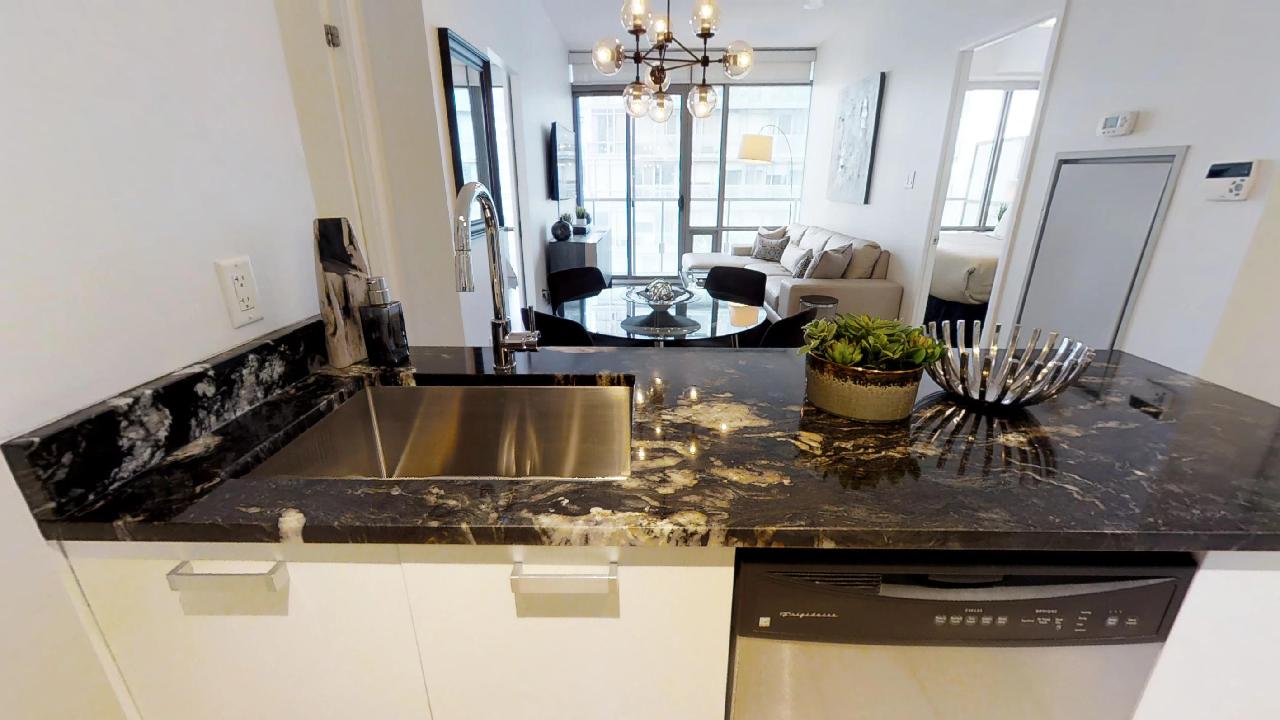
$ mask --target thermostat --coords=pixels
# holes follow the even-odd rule
[[[1122,136],[1132,133],[1136,124],[1138,111],[1126,111],[1109,114],[1099,121],[1096,131],[1097,135],[1103,137]]]
[[[1214,163],[1207,170],[1204,182],[1204,198],[1212,201],[1241,201],[1247,199],[1256,173],[1257,161],[1246,161],[1244,162]]]

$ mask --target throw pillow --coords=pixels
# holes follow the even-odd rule
[[[812,251],[807,249],[802,248],[797,245],[789,245],[782,253],[779,261],[784,269],[791,273],[793,277],[802,277],[804,271],[807,266],[808,261],[812,260]]]
[[[794,278],[802,278],[807,277],[807,272],[814,259],[812,250],[805,250],[804,254],[798,262],[792,276]]]
[[[776,239],[767,238],[762,235],[757,235],[751,254],[751,258],[772,262],[778,262],[787,247],[790,239],[785,235],[780,238]]]
[[[851,243],[832,249],[824,250],[810,263],[804,277],[816,279],[837,279],[843,277],[854,254],[854,247]]]

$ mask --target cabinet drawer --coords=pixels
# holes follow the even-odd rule
[[[141,716],[150,720],[217,718],[430,718],[401,572],[394,547],[300,548],[288,551],[281,546],[77,543],[66,546],[71,565]]]
[[[717,718],[724,714],[733,573],[733,550],[717,548],[668,548],[664,549],[401,547],[401,554],[434,716],[438,720],[569,720],[683,718]]]

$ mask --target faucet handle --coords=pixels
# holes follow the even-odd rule
[[[540,331],[517,331],[508,333],[504,341],[504,345],[513,350],[528,351],[537,351],[540,338]]]

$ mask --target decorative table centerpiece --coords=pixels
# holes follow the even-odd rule
[[[819,409],[847,418],[867,422],[892,422],[906,419],[912,412],[924,368],[938,360],[944,351],[941,343],[925,334],[923,329],[896,321],[875,318],[865,315],[839,314],[829,318],[815,320],[804,327],[805,344],[800,350],[806,354],[807,397]]]
[[[651,282],[642,289],[636,288],[629,289],[626,294],[626,298],[632,302],[642,302],[648,305],[655,311],[665,311],[676,305],[687,302],[694,297],[694,293],[686,288],[678,285],[673,285],[668,281],[659,279]]]
[[[585,235],[589,234],[592,220],[591,216],[585,207],[579,206],[575,211],[573,231],[575,235]]]

